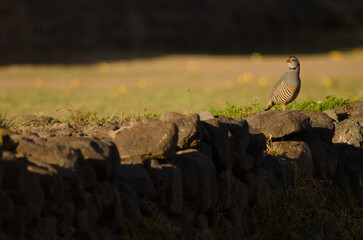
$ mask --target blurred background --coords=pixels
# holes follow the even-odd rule
[[[288,69],[285,60],[291,55],[296,55],[301,63],[302,89],[298,101],[314,98],[318,101],[328,95],[361,98],[363,89],[363,0],[261,0],[257,1],[245,0],[174,0],[140,0],[126,1],[108,0],[98,1],[66,0],[60,1],[30,0],[0,0],[0,112],[8,116],[27,113],[54,115],[60,109],[83,109],[105,115],[127,113],[157,112],[162,113],[166,111],[193,112],[225,107],[227,102],[237,105],[254,104],[262,108],[274,83]]]

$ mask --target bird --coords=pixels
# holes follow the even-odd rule
[[[264,110],[265,111],[269,110],[272,106],[277,105],[281,105],[283,111],[287,110],[286,109],[286,105],[290,103],[295,100],[298,95],[300,91],[301,86],[300,73],[300,64],[296,56],[290,56],[287,61],[289,68],[281,77],[275,84],[271,92],[269,97],[268,102]]]

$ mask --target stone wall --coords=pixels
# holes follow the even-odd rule
[[[148,119],[141,122],[135,119],[118,119],[101,124],[95,123],[85,124],[81,122],[63,123],[51,118],[32,116],[24,116],[13,119],[11,130],[2,129],[2,141],[0,167],[0,239],[133,239],[122,230],[122,226],[136,227],[160,216],[164,218],[165,230],[171,226],[176,235],[180,234],[180,238],[195,239],[207,230],[218,228],[225,230],[225,237],[234,236],[239,239],[247,235],[248,214],[257,199],[272,194],[281,194],[283,189],[293,186],[297,171],[321,180],[332,180],[348,196],[363,197],[362,179],[363,175],[363,102],[322,113],[272,110],[243,119],[231,119],[221,116],[217,117],[208,112],[191,115],[167,113],[160,119]]]

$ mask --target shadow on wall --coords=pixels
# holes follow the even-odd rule
[[[2,16],[0,23],[0,47],[1,51],[0,64],[23,63],[83,63],[130,58],[151,57],[167,53],[217,53],[229,54],[258,52],[267,53],[285,53],[289,52],[314,53],[324,52],[333,49],[350,49],[361,46],[362,39],[361,32],[362,28],[363,2],[356,0],[342,1],[295,1],[291,5],[282,0],[275,1],[263,0],[257,2],[232,0],[228,2],[203,0],[199,1],[188,0],[184,1],[124,1],[108,0],[101,2],[93,0],[87,2],[66,0],[59,2],[52,2],[41,0],[31,1],[20,0],[16,1],[6,1],[0,5]],[[144,54],[151,51],[157,54]],[[94,53],[89,57],[88,52]]]

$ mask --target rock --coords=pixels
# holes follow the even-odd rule
[[[336,111],[339,113],[345,113],[350,117],[348,118],[362,117],[363,109],[363,102],[354,102],[356,103],[351,103],[342,107],[338,108]]]
[[[57,203],[64,201],[65,193],[65,184],[61,176],[62,175],[56,174],[56,170],[50,172],[47,168],[41,167],[34,165],[29,165],[28,164],[27,169],[32,176],[32,177],[37,178],[43,190],[44,194],[45,200],[50,202]]]
[[[335,134],[332,140],[334,144],[335,143],[344,143],[352,145],[356,147],[358,147],[362,148],[363,146],[363,115],[355,117],[352,117],[347,119],[337,124],[336,127]]]
[[[72,128],[71,124],[68,122],[60,123],[62,122],[58,122],[54,123],[51,127],[51,129],[52,129],[56,131],[58,131]]]
[[[156,160],[151,160],[150,166],[148,166],[147,170],[153,182],[155,187],[159,194],[160,200],[161,205],[167,209],[171,213],[175,214],[179,214],[182,210],[184,202],[183,201],[183,182],[181,173],[179,168],[173,163],[161,164]]]
[[[14,139],[13,135],[16,135],[9,130],[1,128],[2,136],[2,149],[6,151],[12,151],[16,149],[17,143]]]
[[[94,167],[97,177],[99,181],[113,177],[117,171],[118,168],[121,161],[115,144],[109,141],[105,140],[98,140],[85,137],[59,137],[48,141],[47,146],[55,144],[57,148],[64,148],[64,147],[72,149],[81,153],[85,161]]]
[[[335,173],[332,178],[334,184],[336,184],[347,197],[351,196],[351,194],[350,183],[349,178],[340,162],[338,162],[337,168]]]
[[[300,135],[311,131],[310,118],[299,112],[290,110],[286,111],[269,110],[256,115],[250,116],[246,118],[249,125],[260,130],[267,138],[278,139],[282,138],[286,139],[292,136]]]
[[[99,214],[98,209],[94,201],[91,193],[85,192],[77,192],[79,193],[73,195],[76,208],[74,220],[74,226],[77,230],[77,232],[82,233],[83,233],[96,226]]]
[[[335,125],[333,119],[328,116],[327,114],[319,112],[311,111],[300,111],[300,113],[306,116],[310,117],[311,123],[311,130],[312,134],[316,134],[317,135],[326,143],[330,143],[332,138],[333,138],[335,129]]]
[[[46,146],[41,144],[37,143],[30,139],[22,139],[19,144],[17,148],[18,154],[24,155],[30,163],[35,165],[39,167],[43,167],[56,174],[60,174],[66,183],[66,187],[69,187],[71,192],[74,193],[84,190],[84,182],[88,180],[83,173],[82,165],[83,157],[80,151],[74,148],[66,142],[60,142],[56,140],[53,142],[48,142]]]
[[[231,119],[223,116],[219,116],[220,121],[226,123],[230,133],[231,133],[230,141],[231,151],[232,164],[234,165],[239,163],[244,156],[245,156],[250,139],[249,138],[249,127],[247,121],[243,119]]]
[[[248,205],[248,191],[245,185],[237,178],[232,174],[231,177],[231,185],[230,189],[231,201],[231,207],[234,208],[243,209],[247,209]]]
[[[13,202],[9,196],[5,193],[1,191],[0,192],[0,228],[4,222],[5,223],[6,223],[11,221],[14,217],[15,210]]]
[[[26,189],[27,173],[26,169],[27,165],[26,160],[22,158],[16,158],[14,154],[4,150],[1,163],[3,171],[2,185],[2,189],[7,193],[11,195],[21,195],[25,193]]]
[[[266,169],[268,173],[273,175],[275,179],[279,182],[273,182],[274,178],[270,183],[270,187],[273,191],[274,190],[278,189],[280,184],[285,187],[293,186],[295,179],[295,168],[293,162],[292,164],[290,159],[288,159],[268,154],[266,154],[263,159],[263,165]]]
[[[223,210],[223,209],[227,209],[231,207],[231,196],[232,198],[231,189],[231,179],[233,175],[230,171],[226,170],[219,174],[217,178],[218,188],[219,193],[218,196],[218,203],[217,207]]]
[[[197,164],[196,159],[201,156],[202,153],[199,152],[195,150],[183,150],[185,151],[180,151],[175,154],[174,161],[175,165],[177,165],[181,172],[183,185],[183,195],[184,199],[189,200],[193,197],[197,190],[198,176],[196,164]]]
[[[200,230],[203,230],[208,228],[208,220],[206,216],[204,215],[199,215],[201,214],[197,215],[196,214],[194,221],[194,226]]]
[[[178,139],[177,129],[176,124],[155,119],[136,124],[130,127],[124,127],[114,132],[114,136],[113,140],[119,151],[121,158],[124,163],[140,163],[140,158],[144,160],[149,159],[172,159],[176,150]],[[136,162],[132,160],[136,158]]]
[[[243,158],[239,164],[240,165],[238,165],[241,170],[246,171],[251,170],[254,164],[254,160],[253,156],[247,153]]]
[[[256,173],[254,183],[255,181],[254,187],[255,187],[254,191],[254,195],[253,199],[256,199],[265,197],[271,193],[270,185],[267,179],[268,177],[268,173],[266,169],[262,167],[260,167],[257,171]]]
[[[19,198],[15,201],[15,204],[21,204],[25,206],[26,208],[26,221],[27,225],[28,225],[34,221],[40,214],[44,206],[45,202],[44,194],[42,189],[37,179],[31,176],[28,176],[26,180],[26,191],[24,195]]]
[[[303,136],[302,140],[308,145],[312,155],[312,159],[314,163],[314,177],[319,179],[326,180],[327,178],[327,168],[326,155],[327,147],[326,145],[320,137],[320,135],[313,134],[309,134]]]
[[[176,124],[178,131],[178,138],[177,149],[184,149],[196,147],[202,138],[203,132],[203,127],[198,114],[189,115],[185,115],[177,113],[170,112],[165,114],[162,118],[163,121],[171,122]]]
[[[357,148],[351,145],[343,144],[334,145],[336,151],[338,155],[342,166],[349,179],[351,193],[355,195],[359,199],[363,197],[363,160],[362,162],[363,156],[363,148]]]
[[[257,169],[262,166],[261,165],[262,163],[263,153],[266,148],[266,136],[259,130],[250,126],[249,129],[249,133],[250,143],[247,149],[247,152],[252,156],[254,160],[254,164],[252,168]]]
[[[340,111],[337,109],[328,109],[330,110],[326,110],[322,112],[327,115],[329,117],[334,120],[335,124],[337,122],[343,121],[343,120],[348,118],[349,116],[346,112]]]
[[[214,119],[215,117],[211,112],[207,111],[199,113],[200,120],[203,121]]]
[[[113,187],[113,194],[114,192],[113,200],[112,204],[106,209],[103,212],[98,221],[98,225],[109,228],[113,230],[115,230],[120,227],[119,226],[119,225],[122,221],[124,216],[124,212],[122,203],[121,198],[119,192],[116,187]]]
[[[218,175],[218,188],[219,192],[218,199],[218,207],[223,210],[231,208],[247,208],[248,200],[248,194],[247,189],[243,183],[237,178],[233,175],[231,171],[224,171]]]
[[[12,221],[9,224],[10,227],[6,229],[6,233],[8,234],[9,239],[26,239],[25,236],[27,226],[26,221],[26,216],[27,212],[26,208],[22,205],[15,205],[14,217]]]
[[[128,184],[134,189],[139,197],[151,200],[155,199],[157,195],[157,192],[147,171],[140,165],[121,164],[118,173],[116,177],[116,181],[126,182]]]
[[[229,220],[233,227],[233,229],[235,233],[234,234],[242,238],[245,236],[247,231],[246,226],[246,216],[244,210],[239,208],[231,208],[233,209],[229,209],[226,213],[226,216]]]
[[[59,235],[68,236],[70,236],[73,232],[74,231],[73,227],[75,216],[76,207],[70,194],[69,194],[65,196],[65,201],[63,201],[61,205],[57,205],[57,211],[58,211],[56,215],[57,217],[58,231]]]
[[[137,223],[140,219],[141,213],[140,215],[139,204],[139,200],[135,191],[128,184],[121,182],[117,182],[115,185],[120,194],[121,199],[125,217]]]
[[[329,146],[327,149],[326,153],[326,157],[327,173],[328,178],[332,178],[334,175],[337,169],[338,161],[339,161],[339,157],[336,152],[333,146]]]
[[[57,219],[53,216],[46,216],[48,217],[43,217],[39,218],[31,225],[30,229],[27,229],[26,238],[27,239],[33,240],[42,239],[47,240],[56,239],[57,235]]]
[[[189,201],[195,208],[198,214],[202,214],[204,213],[213,206],[214,206],[217,200],[217,188],[216,171],[213,163],[211,159],[207,157],[202,153],[196,150],[191,149],[178,152],[175,158],[176,164],[180,167],[181,173],[182,171],[183,184],[185,183],[187,187],[187,193]],[[192,174],[194,173],[188,171],[192,168],[195,168],[196,178]],[[179,163],[182,161],[188,161],[185,165]],[[195,180],[194,185],[196,185],[196,189],[195,191],[192,185]]]
[[[242,172],[240,175],[236,175],[243,183],[246,187],[247,191],[247,197],[249,202],[252,202],[256,200],[255,197],[256,197],[255,192],[255,176],[254,172],[250,171],[244,171],[246,172]]]
[[[183,209],[181,213],[181,219],[184,226],[194,226],[194,220],[196,216],[196,212],[192,206],[190,204],[186,203],[185,202]]]
[[[220,171],[227,170],[231,169],[231,148],[229,136],[229,132],[227,124],[223,123],[218,119],[213,119],[209,120],[203,121],[205,129],[208,131],[210,137],[207,143],[211,147],[212,151],[212,158],[217,170]]]
[[[268,153],[272,155],[283,157],[291,160],[294,165],[295,163],[299,170],[300,170],[311,176],[313,176],[314,172],[314,164],[312,159],[312,155],[308,145],[306,143],[297,141],[284,141],[280,142],[272,142],[268,150]]]

